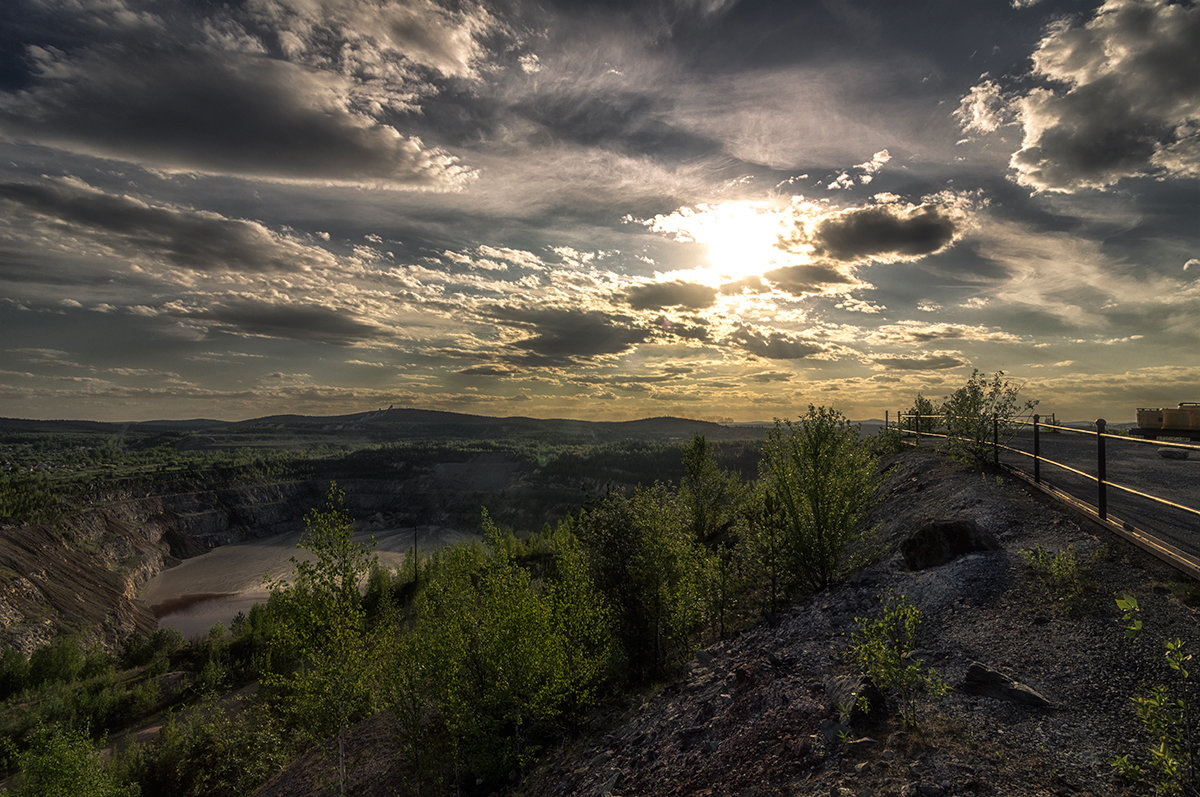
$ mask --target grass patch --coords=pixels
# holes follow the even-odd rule
[[[1053,606],[1067,614],[1077,613],[1089,603],[1097,591],[1092,571],[1095,562],[1104,556],[1104,550],[1100,549],[1085,557],[1078,555],[1072,545],[1056,552],[1047,551],[1037,544],[1033,549],[1022,550],[1020,554],[1032,578]]]

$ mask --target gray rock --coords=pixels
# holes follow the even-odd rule
[[[852,727],[880,721],[887,716],[887,709],[884,695],[868,677],[859,675],[832,676],[825,683],[825,690],[832,703],[838,710],[841,721]]]
[[[907,566],[914,571],[943,565],[963,555],[978,551],[998,550],[999,545],[994,536],[977,525],[974,520],[963,518],[944,518],[925,521],[906,539],[900,545],[902,555]]]
[[[1170,448],[1158,448],[1158,454],[1161,458],[1175,460],[1187,460],[1189,455],[1188,451],[1182,449]]]
[[[965,693],[989,697],[1041,708],[1053,708],[1053,703],[1034,689],[1007,676],[979,662],[972,662],[958,690]]]

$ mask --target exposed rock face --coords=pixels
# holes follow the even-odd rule
[[[332,479],[345,491],[349,513],[377,528],[415,526],[431,523],[472,530],[478,528],[479,508],[505,500],[509,506],[547,505],[547,493],[523,485],[519,462],[506,454],[484,453],[466,461],[414,467],[402,462],[386,472],[327,472],[300,480],[256,481],[210,475],[147,487],[127,484],[117,488],[97,483],[76,512],[47,525],[27,525],[10,518],[0,518],[0,649],[14,647],[26,653],[63,633],[81,633],[85,641],[113,647],[130,635],[155,629],[155,619],[138,598],[145,584],[163,569],[216,547],[300,530],[307,511],[321,504]],[[525,518],[524,527],[537,528],[546,518],[534,513]],[[570,493],[571,500],[578,504],[578,493]]]
[[[276,484],[251,484],[189,490],[185,484],[157,496],[130,488],[93,497],[91,507],[47,525],[6,522],[0,528],[0,648],[13,647],[27,654],[62,633],[80,633],[86,642],[112,647],[131,635],[153,631],[157,623],[148,608],[137,598],[146,582],[163,569],[217,545],[287,531],[320,495],[317,483],[299,482]]]
[[[978,662],[972,661],[958,689],[968,694],[989,697],[1041,708],[1052,708],[1054,704],[1034,689],[1009,677],[994,669]]]
[[[996,550],[1000,547],[995,538],[977,524],[974,520],[962,518],[947,518],[924,521],[908,539],[901,541],[900,548],[904,560],[910,570],[920,570],[946,564],[959,557],[972,552]]]

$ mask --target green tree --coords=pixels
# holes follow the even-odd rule
[[[690,653],[693,634],[698,624],[702,604],[701,577],[705,562],[705,550],[695,540],[676,496],[660,484],[652,488],[638,488],[630,498],[612,492],[581,516],[576,531],[586,547],[596,585],[610,602],[619,639],[634,681],[659,678]]]
[[[760,522],[768,526],[758,533],[772,543],[769,547],[788,563],[790,579],[800,583],[783,585],[823,589],[847,569],[865,561],[871,554],[868,545],[875,531],[864,523],[869,509],[874,505],[880,480],[876,459],[848,421],[835,409],[810,406],[807,415],[796,423],[778,421],[766,440],[760,472],[763,508]]]
[[[84,794],[90,797],[136,797],[140,792],[136,785],[121,782],[111,769],[103,764],[85,729],[64,729],[56,724],[36,730],[28,749],[17,756],[19,773],[12,791],[6,792],[14,797],[77,797]]]
[[[472,776],[493,783],[512,770],[522,771],[533,759],[540,739],[557,719],[562,691],[561,647],[555,643],[553,609],[550,602],[535,592],[528,572],[514,561],[511,542],[484,515],[485,550],[458,545],[446,553],[439,568],[427,582],[418,605],[419,650],[409,651],[421,657],[428,668],[433,703],[443,722],[449,748],[442,758],[465,765]],[[450,775],[457,780],[467,773],[455,772]]]
[[[721,469],[716,461],[713,449],[704,436],[696,434],[683,450],[682,457],[684,472],[679,491],[679,500],[694,538],[700,542],[715,548],[723,541],[727,541],[735,524],[744,499],[745,488],[737,474]]]
[[[568,528],[560,527],[553,539],[554,557],[546,595],[551,607],[555,642],[559,650],[559,679],[561,683],[562,714],[569,725],[575,726],[586,712],[598,704],[612,679],[615,660],[612,614],[608,601],[594,583],[582,545]]]
[[[918,431],[922,433],[932,432],[937,425],[937,409],[930,399],[919,393],[915,397],[913,406],[908,409],[906,413],[907,417],[903,419],[902,428],[911,431]]]
[[[986,463],[992,454],[991,445],[994,430],[1001,439],[1011,437],[1019,427],[1012,420],[1027,413],[1037,405],[1037,401],[1020,399],[1020,387],[1003,378],[1005,372],[997,371],[990,380],[976,369],[966,383],[948,396],[941,406],[949,436],[947,446],[952,456],[969,462]],[[998,426],[993,430],[993,418]]]
[[[745,590],[743,560],[745,548],[739,544],[740,538],[738,531],[744,520],[747,490],[738,474],[719,468],[713,449],[704,436],[696,434],[684,449],[682,457],[684,472],[678,498],[693,537],[709,549],[704,564],[707,572],[702,580],[708,624],[723,638],[730,618],[737,615],[739,602]]]
[[[293,582],[271,582],[272,598],[279,602],[280,616],[274,641],[298,657],[299,663],[293,672],[265,676],[266,685],[281,689],[287,712],[316,739],[336,734],[339,787],[342,794],[346,783],[345,760],[346,730],[370,708],[373,663],[377,660],[378,636],[368,632],[359,586],[376,560],[369,547],[352,539],[353,529],[342,491],[332,482],[323,508],[310,510],[298,545],[313,557],[309,559],[291,558],[296,571]]]

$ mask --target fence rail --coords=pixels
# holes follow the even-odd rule
[[[1114,440],[1132,444],[1177,449],[1200,455],[1200,445],[1129,437],[1108,433],[1105,419],[1098,419],[1091,430],[1041,422],[1041,416],[1002,418],[996,415],[983,421],[990,422],[990,442],[982,433],[985,427],[976,425],[976,435],[972,438],[949,434],[948,416],[897,412],[894,426],[889,412],[885,414],[885,428],[894,428],[904,435],[912,437],[914,445],[920,445],[922,437],[967,441],[984,449],[990,447],[993,462],[1031,481],[1035,486],[1093,515],[1099,522],[1193,576],[1200,577],[1200,525],[1186,529],[1195,536],[1187,541],[1196,553],[1189,553],[1171,544],[1158,535],[1146,531],[1133,524],[1143,522],[1137,518],[1118,519],[1110,516],[1108,508],[1109,489],[1131,495],[1177,512],[1193,521],[1200,520],[1200,509],[1108,479],[1107,441]],[[1041,434],[1044,429],[1056,434],[1064,433],[1095,438],[1095,474],[1042,455]],[[1095,485],[1095,505],[1045,483],[1042,474],[1043,464],[1072,474]],[[1028,474],[1011,464],[1001,462],[1001,451],[1032,459],[1032,473]],[[1032,452],[1008,444],[1024,426],[1033,429]],[[1003,443],[1000,439],[1002,429],[1007,434]]]

